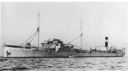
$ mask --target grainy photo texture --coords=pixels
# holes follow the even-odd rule
[[[127,43],[127,38],[128,40],[127,33],[127,3],[125,2],[1,2],[1,36],[0,59],[0,70],[3,71],[40,71],[115,71],[113,70],[120,71],[128,71]]]

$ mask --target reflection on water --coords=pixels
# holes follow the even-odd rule
[[[5,71],[3,70],[12,71],[95,71],[93,70],[98,71],[114,71],[112,70],[121,71],[127,71],[128,69],[128,59],[125,57],[120,57],[114,58],[115,57],[111,58],[10,58],[6,60],[1,60],[0,63],[0,71],[2,70]]]

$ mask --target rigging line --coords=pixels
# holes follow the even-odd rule
[[[37,31],[34,36],[33,34],[33,36],[29,42],[31,42],[37,34]]]
[[[72,45],[80,48],[80,46],[73,44]]]
[[[37,31],[35,32],[27,39],[22,43],[19,45],[22,45],[30,39],[33,35],[37,33]]]
[[[79,38],[81,35],[78,36],[69,42],[70,43]]]

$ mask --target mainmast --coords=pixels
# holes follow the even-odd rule
[[[71,41],[68,43],[70,43],[74,41],[79,38],[80,38],[80,47],[78,48],[82,49],[82,42],[83,44],[82,40],[83,42],[82,38],[83,34],[82,29],[83,22],[82,24],[82,18],[81,16],[80,25],[80,32],[79,36],[78,36]],[[75,46],[76,46],[76,45],[75,44]],[[77,45],[77,47],[78,47],[78,46]]]

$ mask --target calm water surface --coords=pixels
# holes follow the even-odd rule
[[[115,57],[111,58],[10,58],[6,60],[0,61],[0,71],[95,71],[93,70],[98,71],[128,71],[128,57],[120,57],[114,58]]]

